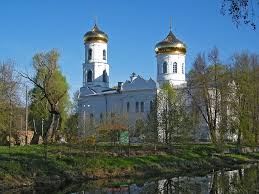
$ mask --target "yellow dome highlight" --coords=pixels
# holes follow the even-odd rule
[[[166,38],[162,41],[156,44],[155,49],[156,54],[186,54],[187,51],[186,46],[185,44],[176,38],[174,34],[173,34],[171,30],[170,31]]]
[[[106,43],[108,42],[108,38],[107,34],[106,34],[100,30],[99,29],[97,25],[95,24],[91,31],[87,32],[84,36],[84,41],[85,43],[92,42],[102,42]]]

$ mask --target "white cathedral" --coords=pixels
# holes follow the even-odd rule
[[[183,42],[177,39],[170,29],[169,33],[165,39],[155,45],[155,50],[157,61],[157,76],[156,81],[151,78],[147,80],[133,72],[129,79],[124,82],[118,82],[118,86],[115,88],[110,88],[109,82],[110,78],[107,47],[108,43],[108,38],[107,34],[100,30],[96,24],[95,24],[91,31],[87,32],[84,36],[85,54],[85,60],[83,64],[83,85],[80,89],[79,101],[78,103],[81,128],[85,123],[85,119],[88,118],[96,123],[106,119],[115,114],[120,115],[127,114],[131,127],[134,127],[137,119],[146,119],[149,112],[150,112],[152,103],[159,91],[159,88],[165,83],[169,83],[176,87],[186,87],[185,70],[186,45]]]

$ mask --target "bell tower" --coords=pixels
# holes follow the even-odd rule
[[[97,91],[101,91],[106,89],[109,88],[109,65],[107,62],[108,57],[107,56],[107,50],[108,36],[98,28],[99,27],[95,24],[91,31],[87,32],[84,36],[85,54],[85,61],[83,64],[83,86],[87,86]]]
[[[171,28],[171,24],[169,33],[165,39],[160,42],[156,44],[155,49],[157,61],[157,83],[158,81],[160,88],[165,83],[169,83],[176,87],[186,83],[185,74],[185,66],[186,46],[184,43],[177,39],[175,35],[173,34]]]

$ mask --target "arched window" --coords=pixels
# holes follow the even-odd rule
[[[87,82],[92,82],[92,71],[90,69],[87,73]]]
[[[182,74],[184,74],[184,63],[182,63]]]
[[[84,81],[86,84],[87,80],[87,71],[85,71],[84,74]]]
[[[127,112],[131,111],[130,110],[130,104],[131,103],[127,102]]]
[[[107,73],[105,69],[103,72],[103,82],[107,82]]]
[[[106,60],[106,50],[104,48],[103,53],[103,60]]]
[[[88,52],[88,60],[91,60],[92,58],[92,49],[89,49]]]
[[[173,73],[177,73],[177,63],[175,61],[173,64]]]
[[[135,112],[139,112],[139,102],[136,102],[135,108]]]
[[[164,62],[163,65],[163,73],[167,73],[167,69],[168,67],[167,62]]]
[[[141,112],[144,112],[144,102],[141,102],[141,107],[140,105],[141,109],[140,107]]]

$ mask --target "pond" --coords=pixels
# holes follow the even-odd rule
[[[232,169],[224,169],[211,172],[207,174],[195,173],[191,173],[197,175],[187,175],[166,177],[160,177],[137,180],[139,179],[121,179],[103,180],[91,181],[80,184],[75,184],[67,185],[57,190],[54,190],[50,188],[43,188],[29,189],[21,191],[13,191],[9,193],[56,193],[63,194],[61,193],[78,194],[90,194],[92,193],[97,194],[102,193],[115,194],[119,193],[128,194],[136,194],[140,193],[157,194],[161,193],[162,194],[174,193],[181,194],[225,194],[229,193],[248,194],[259,193],[259,167],[258,163],[253,165],[247,165]]]

